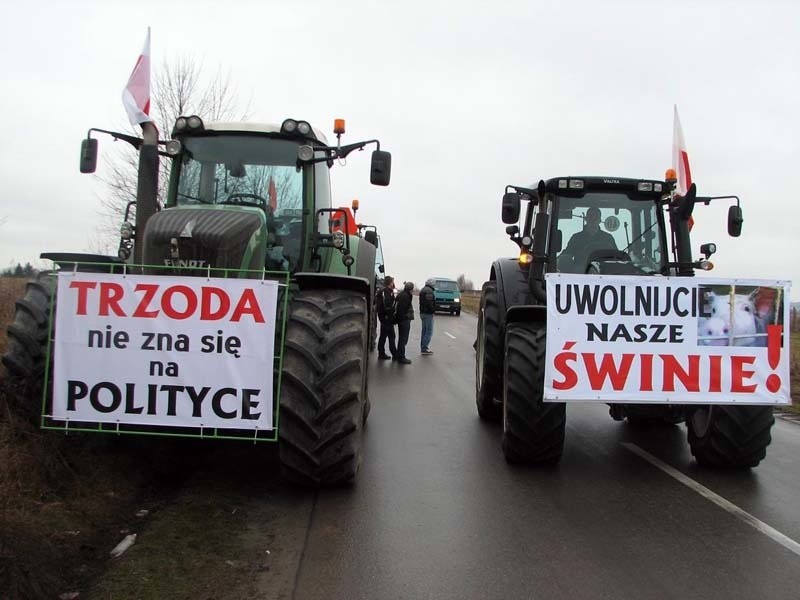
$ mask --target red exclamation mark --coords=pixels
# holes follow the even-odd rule
[[[782,330],[783,325],[767,325],[768,345],[768,362],[771,369],[775,370],[780,362]],[[767,377],[766,384],[767,389],[772,393],[776,393],[781,388],[781,379],[777,374],[773,373]]]

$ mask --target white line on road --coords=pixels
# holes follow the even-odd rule
[[[800,544],[792,539],[773,528],[724,498],[642,449],[635,444],[622,442],[621,445],[635,454],[646,460],[681,483],[688,487],[775,541],[795,554],[800,555]]]
[[[446,331],[445,330],[445,335],[446,335],[452,339],[456,340],[456,337],[450,333]]]

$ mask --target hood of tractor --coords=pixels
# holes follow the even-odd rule
[[[261,209],[192,208],[168,208],[154,215],[147,223],[144,238],[144,262],[148,265],[161,265],[179,267],[247,269],[261,270],[264,266],[266,246],[266,217]]]

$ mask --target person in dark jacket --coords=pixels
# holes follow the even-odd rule
[[[395,307],[396,319],[398,330],[398,334],[397,353],[394,359],[401,364],[411,364],[412,361],[405,357],[405,349],[410,333],[411,322],[414,318],[414,314],[412,302],[412,292],[414,288],[413,282],[406,282],[402,291],[398,294]]]
[[[430,344],[433,333],[433,318],[435,310],[435,298],[434,285],[435,281],[432,279],[428,279],[419,294],[419,306],[420,318],[422,323],[421,336],[421,355],[430,355],[434,353],[430,349]]]
[[[395,301],[394,292],[395,286],[394,279],[390,276],[385,276],[384,281],[384,286],[378,293],[376,301],[376,308],[380,326],[380,331],[377,348],[378,348],[378,360],[387,360],[395,357],[397,353],[395,331],[394,325],[395,321]],[[385,345],[388,338],[391,356],[385,353]]]

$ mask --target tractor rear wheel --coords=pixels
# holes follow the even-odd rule
[[[476,353],[476,403],[479,416],[482,420],[494,422],[499,421],[502,415],[501,392],[502,354],[502,341],[500,323],[500,314],[497,293],[496,282],[490,282],[484,285],[481,297],[478,319]]]
[[[347,483],[355,479],[361,460],[361,433],[366,414],[366,360],[369,329],[366,300],[363,294],[351,290],[302,290],[291,300],[284,349],[279,431],[279,452],[284,478],[298,484],[311,487],[331,486]]]
[[[524,323],[507,324],[505,340],[505,366],[503,382],[503,422],[502,447],[507,463],[557,463],[562,455],[565,435],[566,413],[565,403],[543,402],[545,362],[546,328],[544,324]]]
[[[766,455],[766,448],[771,442],[771,428],[774,423],[773,410],[771,406],[753,406],[711,405],[698,408],[687,420],[688,438],[692,454],[700,465],[714,467],[748,468],[757,466]]]
[[[35,422],[41,414],[41,400],[48,354],[50,308],[56,294],[57,274],[51,271],[38,273],[35,280],[28,282],[24,295],[16,302],[14,319],[7,329],[7,349],[2,359],[16,393],[10,398],[14,412],[27,419]]]

